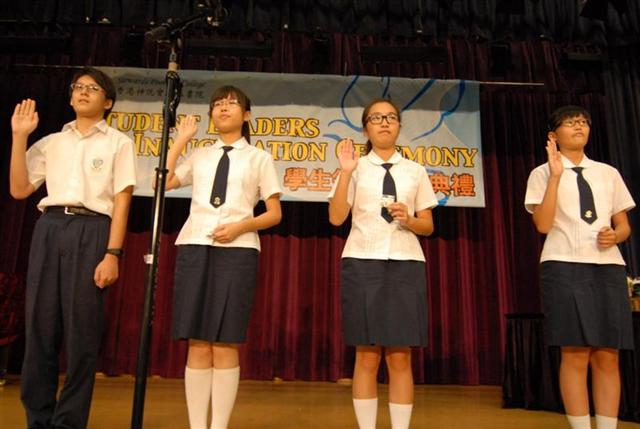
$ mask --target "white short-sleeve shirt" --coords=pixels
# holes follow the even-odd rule
[[[229,171],[225,203],[215,209],[210,203],[211,192],[218,163],[222,156],[224,143],[220,140],[210,146],[197,148],[174,170],[181,186],[193,185],[190,213],[176,240],[176,245],[193,244],[226,247],[240,247],[260,249],[259,235],[255,230],[241,234],[230,243],[220,243],[213,240],[210,234],[219,225],[241,221],[253,217],[253,211],[259,200],[266,200],[273,195],[281,193],[278,177],[271,154],[248,144],[246,139],[242,138],[231,145],[234,149],[228,152],[229,160]]]
[[[45,182],[48,195],[39,202],[38,207],[41,211],[48,206],[81,206],[112,217],[114,196],[129,186],[136,186],[136,157],[134,144],[128,136],[109,126],[102,120],[94,125],[84,137],[78,130],[75,121],[65,124],[60,132],[51,134],[41,139],[29,148],[26,155],[29,182],[37,189]]]
[[[577,183],[577,173],[570,169],[576,166],[566,157],[562,156],[564,171],[559,182],[556,211],[552,227],[546,237],[541,255],[541,262],[553,260],[569,262],[626,265],[617,246],[601,250],[597,245],[597,235],[600,229],[606,226],[611,226],[612,215],[634,208],[635,204],[619,172],[613,167],[584,157],[578,166],[584,168],[582,173],[592,190],[598,220],[591,225],[581,219],[580,212],[579,193]],[[550,172],[546,163],[535,168],[529,176],[525,198],[525,208],[529,213],[533,213],[534,208],[543,201]]]
[[[425,168],[417,163],[406,159],[396,152],[388,161],[384,161],[372,151],[366,156],[359,159],[357,167],[352,174],[348,189],[348,202],[351,207],[352,219],[352,226],[342,254],[343,258],[349,257],[365,259],[390,260],[410,260],[425,261],[425,257],[416,234],[396,222],[388,223],[381,215],[381,204],[383,181],[386,171],[382,163],[393,163],[389,171],[395,182],[398,201],[407,205],[409,216],[413,216],[415,212],[436,207],[438,203]],[[329,200],[333,197],[337,184],[337,180],[329,195]]]

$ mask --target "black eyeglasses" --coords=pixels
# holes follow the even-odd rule
[[[376,113],[373,114],[369,116],[368,115],[366,122],[378,125],[376,124],[381,124],[384,119],[386,119],[387,123],[390,124],[394,124],[399,122],[399,118],[397,114],[393,113],[391,113],[384,115]]]
[[[585,126],[590,126],[591,124],[589,120],[582,118],[573,118],[571,119],[566,119],[561,122],[561,125],[564,126],[571,128],[577,125],[584,127]]]

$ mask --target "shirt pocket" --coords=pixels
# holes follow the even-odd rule
[[[356,180],[355,187],[354,206],[365,212],[374,211],[379,211],[382,206],[382,181],[377,178],[373,175],[367,175],[359,174],[356,178],[352,178],[352,180]]]
[[[602,174],[595,177],[588,177],[587,180],[592,191],[596,210],[598,217],[605,217],[610,218],[613,214],[613,200],[615,193],[614,191],[613,180],[605,178]]]
[[[253,166],[249,160],[243,161],[238,160],[237,167],[238,167],[234,173],[234,180],[243,194],[253,202],[259,200],[260,175],[263,173],[259,166]]]
[[[90,180],[96,178],[105,179],[113,175],[113,161],[115,155],[104,150],[99,150],[102,148],[90,148],[84,152],[83,161],[83,169],[85,176]]]
[[[398,196],[398,201],[404,203],[409,209],[409,213],[411,216],[415,206],[415,200],[417,196],[418,188],[418,180],[417,176],[413,176],[402,177],[396,180],[396,188]]]

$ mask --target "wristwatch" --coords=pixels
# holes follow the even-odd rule
[[[107,249],[106,250],[106,254],[110,254],[115,256],[119,258],[123,256],[124,253],[122,248],[109,248]]]

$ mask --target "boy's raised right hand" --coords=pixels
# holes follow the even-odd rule
[[[31,99],[25,99],[21,103],[17,104],[11,119],[12,132],[14,135],[27,136],[31,134],[37,127],[39,120],[38,114],[36,110],[36,101]]]

